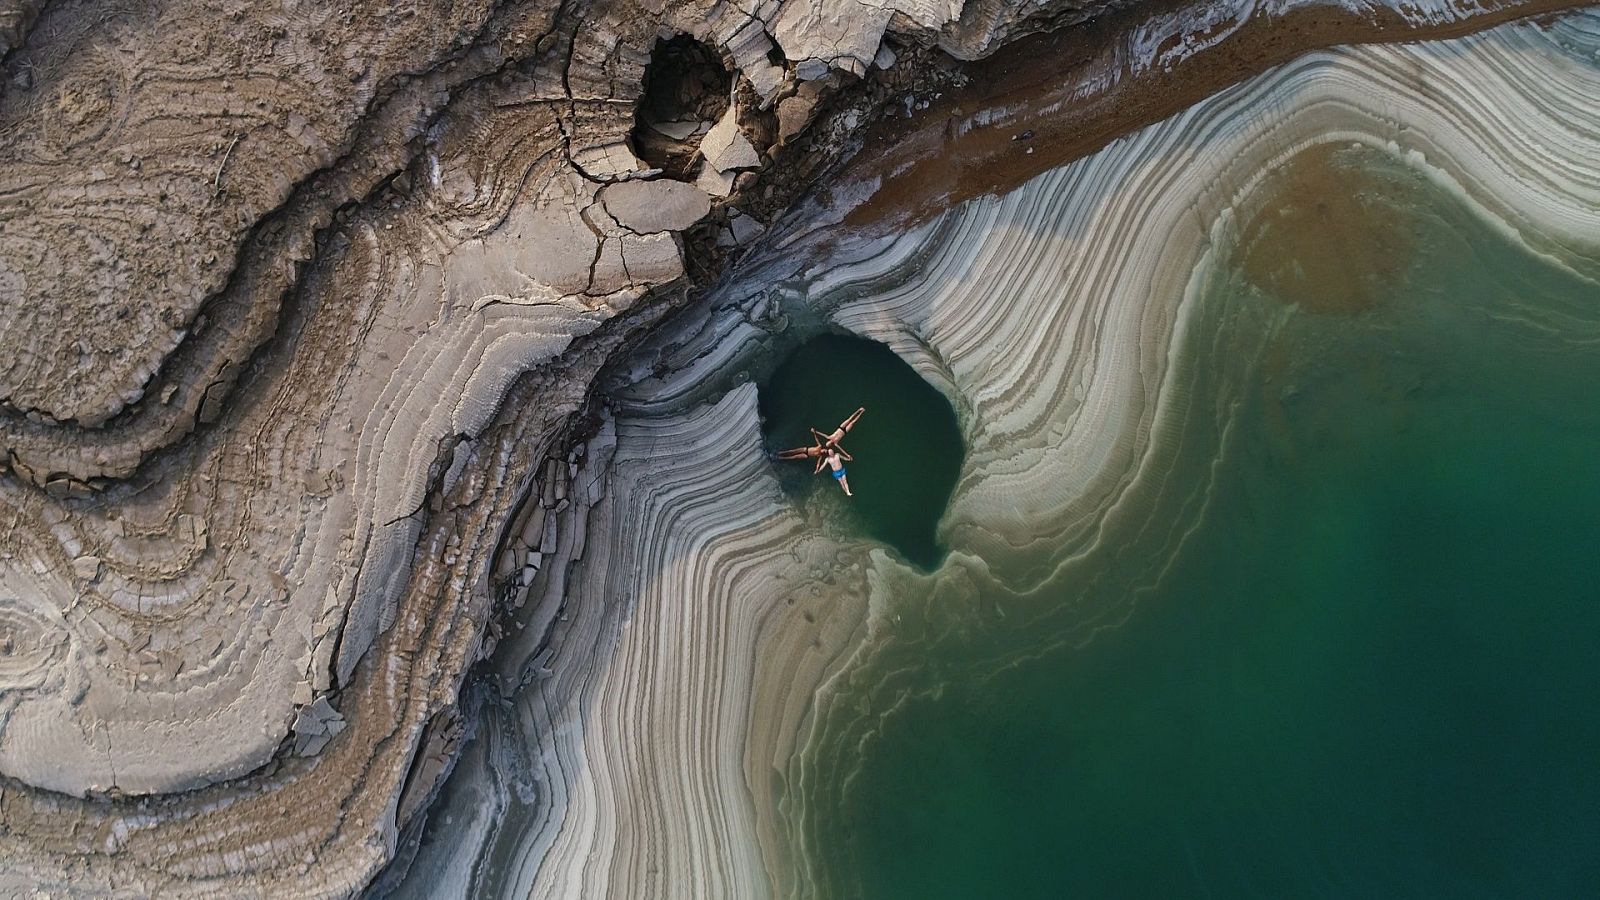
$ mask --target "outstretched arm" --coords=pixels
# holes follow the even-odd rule
[[[826,457],[819,455],[815,464],[813,474],[819,474],[822,470],[826,461]]]
[[[836,452],[840,455],[843,460],[853,462],[853,456],[836,444],[835,447]]]

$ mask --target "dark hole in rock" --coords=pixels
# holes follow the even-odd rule
[[[687,35],[679,35],[670,39],[657,41],[643,79],[643,95],[635,110],[635,125],[631,134],[634,152],[651,167],[659,168],[672,177],[687,178],[702,136],[723,114],[729,105],[732,77],[715,49]]]
[[[826,470],[813,476],[813,461],[773,461],[784,489],[795,501],[841,503],[850,521],[864,534],[892,546],[909,561],[927,570],[938,563],[945,551],[937,542],[937,527],[955,485],[964,456],[964,444],[954,411],[946,398],[884,344],[851,336],[826,333],[797,347],[760,386],[759,404],[766,447],[771,453],[812,443],[808,425],[829,432],[860,406],[868,410],[841,443],[856,459],[845,464],[854,497],[847,498]]]

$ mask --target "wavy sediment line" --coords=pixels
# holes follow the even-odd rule
[[[771,105],[789,99],[789,126],[802,128],[844,81],[827,59],[799,74],[781,60],[768,27],[781,9],[578,2],[402,9],[300,5],[220,12],[190,4],[88,16],[74,3],[49,7],[24,47],[7,54],[0,143],[14,150],[0,211],[9,241],[0,251],[0,304],[14,312],[0,332],[36,348],[0,367],[0,523],[0,626],[14,638],[0,672],[0,831],[6,835],[0,894],[33,884],[180,895],[352,894],[397,852],[397,832],[429,799],[461,740],[460,691],[469,667],[501,636],[488,614],[498,600],[562,596],[567,564],[539,566],[546,548],[581,558],[583,517],[567,495],[582,465],[563,448],[600,368],[619,346],[686,296],[685,247],[713,267],[709,233],[749,197],[774,146]],[[725,118],[749,149],[717,173],[718,201],[662,176],[629,150],[636,106],[658,37],[692,34],[742,79]],[[893,32],[938,30],[939,8],[910,5],[924,21],[884,23]],[[822,12],[846,22],[857,6],[847,1]],[[881,32],[856,49],[875,61]],[[633,194],[631,216],[610,203]]]
[[[1280,67],[1033,181],[1009,195],[970,202],[900,236],[842,235],[801,221],[712,300],[705,318],[682,323],[641,352],[630,384],[618,389],[617,457],[588,523],[587,553],[563,584],[570,623],[502,663],[513,712],[489,710],[484,762],[461,769],[439,811],[469,813],[475,796],[510,797],[520,787],[539,814],[440,836],[423,854],[474,861],[451,870],[476,892],[600,896],[815,894],[821,808],[835,799],[875,721],[904,699],[910,667],[936,664],[939,643],[1036,623],[1063,627],[1030,598],[1111,534],[1133,529],[1168,550],[1182,541],[1184,523],[1143,521],[1152,494],[1178,491],[1190,512],[1204,504],[1205,484],[1178,484],[1163,467],[1183,416],[1212,417],[1225,430],[1228,408],[1193,409],[1182,375],[1186,353],[1222,353],[1214,335],[1195,332],[1197,298],[1268,171],[1312,147],[1361,144],[1416,168],[1525,250],[1595,278],[1593,216],[1600,207],[1600,111],[1587,99],[1600,95],[1600,16],[1582,13],[1545,26],[1518,24],[1446,44],[1325,50]],[[785,505],[762,459],[750,385],[713,389],[767,353],[785,323],[812,316],[887,342],[953,395],[970,450],[942,532],[953,552],[940,571],[923,576]],[[1080,640],[1127,615],[1127,596],[1056,617],[1073,624],[1058,640]],[[1015,608],[977,609],[974,596],[1010,591]],[[548,673],[517,689],[507,670],[527,665]],[[939,613],[900,617],[914,603]]]
[[[502,844],[492,859],[457,866],[449,890],[543,896],[674,896],[690,885],[697,896],[756,897],[767,890],[760,846],[744,838],[758,827],[745,791],[727,789],[746,780],[745,732],[751,708],[786,709],[789,731],[805,706],[804,686],[831,664],[854,625],[835,616],[839,583],[854,584],[843,596],[858,595],[865,552],[844,550],[807,527],[787,506],[761,450],[754,387],[747,385],[683,415],[664,418],[623,414],[615,425],[615,446],[597,503],[588,489],[574,491],[579,506],[592,502],[585,532],[560,536],[557,556],[544,558],[536,590],[560,604],[561,613],[534,614],[555,624],[547,643],[531,635],[501,659],[500,680],[527,682],[508,709],[490,710],[482,754],[457,779],[483,780],[469,795],[452,794],[433,815],[473,817],[483,791],[531,806],[529,818],[474,825],[477,837]],[[801,676],[786,684],[761,682],[756,669],[772,663]],[[433,871],[433,863],[471,857],[447,846],[413,864]]]
[[[936,579],[995,578],[1015,599],[995,612],[957,603],[920,609],[921,632],[872,621],[869,639],[838,680],[821,691],[802,754],[790,768],[791,838],[806,872],[817,872],[822,810],[848,792],[859,748],[911,689],[902,668],[918,657],[935,661],[952,631],[964,642],[1001,629],[1043,628],[1035,647],[1082,641],[1129,614],[1137,589],[1075,610],[1040,609],[1030,600],[1091,552],[1137,546],[1152,558],[1170,558],[1183,539],[1184,523],[1147,521],[1141,510],[1173,508],[1151,498],[1178,490],[1185,510],[1204,508],[1206,486],[1171,484],[1168,463],[1184,416],[1216,417],[1217,435],[1226,432],[1229,408],[1191,409],[1183,354],[1249,353],[1186,329],[1203,320],[1192,306],[1270,173],[1311,148],[1363,145],[1417,170],[1501,236],[1546,261],[1592,279],[1600,274],[1592,219],[1600,204],[1600,171],[1589,162],[1600,145],[1600,113],[1584,97],[1600,86],[1600,18],[1580,14],[1550,27],[1515,26],[1437,46],[1356,48],[1309,55],[1047,175],[1006,197],[970,203],[910,239],[934,244],[926,268],[892,290],[852,298],[862,284],[893,280],[895,266],[867,259],[813,282],[812,299],[844,298],[833,315],[840,325],[893,344],[913,341],[933,347],[971,408],[967,469],[942,527],[956,554]],[[890,611],[924,601],[904,592],[883,602]]]
[[[1132,457],[1156,425],[1152,416],[1168,373],[1175,309],[1205,250],[1232,224],[1232,207],[1252,191],[1263,174],[1315,143],[1358,142],[1406,159],[1534,251],[1557,260],[1593,246],[1592,216],[1600,198],[1600,172],[1587,165],[1600,121],[1583,92],[1600,84],[1591,62],[1561,47],[1566,40],[1593,39],[1582,16],[1553,31],[1521,25],[1484,38],[1407,49],[1361,48],[1310,55],[1052,173],[1003,198],[974,201],[872,257],[811,276],[806,293],[845,327],[896,346],[931,346],[970,408],[968,469],[944,526],[952,546],[967,549],[1009,573],[1032,573],[1056,560],[1119,494]],[[903,269],[908,259],[922,260],[908,278]]]
[[[1147,4],[1085,22],[1082,26],[1031,38],[979,65],[967,86],[935,97],[907,123],[880,121],[866,139],[869,150],[839,173],[833,192],[851,198],[840,211],[830,201],[819,204],[820,221],[842,211],[851,227],[878,227],[886,220],[924,221],[967,199],[1015,190],[1035,175],[1092,153],[1133,130],[1166,119],[1224,89],[1310,51],[1339,45],[1449,39],[1521,18],[1554,14],[1583,5],[1567,0],[1459,3],[1447,0],[1404,3],[1385,0],[1228,0],[1205,4]]]

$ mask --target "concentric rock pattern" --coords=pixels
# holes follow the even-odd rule
[[[735,178],[769,158],[774,105],[796,94],[804,60],[811,106],[840,83],[851,56],[776,44],[769,28],[784,6],[584,4],[184,3],[137,6],[68,1],[1,5],[0,168],[0,449],[0,767],[1,884],[191,893],[350,893],[394,853],[397,823],[418,810],[454,752],[462,723],[454,711],[466,667],[488,649],[491,605],[525,592],[532,571],[502,539],[528,517],[524,500],[564,494],[580,463],[566,461],[565,436],[611,349],[685,297],[684,230],[740,198]],[[737,77],[720,127],[727,152],[699,164],[702,187],[665,184],[630,151],[633,112],[657,38],[679,34],[701,40]],[[934,42],[960,6],[898,13],[892,30]],[[853,6],[804,13],[846,22]],[[874,60],[886,22],[859,51]],[[558,500],[547,521],[571,519]]]
[[[179,3],[23,2],[0,5],[0,342],[0,843],[0,892],[339,895],[361,890],[398,851],[440,886],[571,894],[745,896],[804,887],[804,821],[800,747],[828,716],[826,683],[880,643],[893,584],[912,576],[883,551],[840,539],[785,507],[760,455],[753,391],[736,374],[790,315],[817,315],[890,342],[958,402],[972,453],[945,529],[958,553],[928,584],[955,593],[988,562],[1043,574],[1094,533],[1100,512],[1144,473],[1138,462],[1159,426],[1180,297],[1251,168],[1321,140],[1357,140],[1418,157],[1543,253],[1592,241],[1594,116],[1593,19],[1511,29],[1455,46],[1313,55],[1000,199],[973,203],[898,236],[841,240],[808,205],[697,312],[638,352],[597,405],[592,386],[617,349],[692,296],[691,262],[761,231],[744,213],[773,155],[845,80],[895,63],[884,35],[978,57],[1013,37],[1102,10],[1014,3],[547,4]],[[633,154],[634,107],[659,38],[688,34],[712,49],[735,77],[725,117],[680,130],[696,158],[693,181],[668,183]],[[465,672],[505,637],[483,694],[500,694],[471,744],[459,701]],[[450,840],[400,841],[460,752],[465,761],[434,816]],[[1199,53],[1216,22],[1204,17],[1157,26]],[[496,604],[520,608],[504,637],[490,619]]]
[[[1203,505],[1207,485],[1167,483],[1164,467],[1176,418],[1214,415],[1224,431],[1229,409],[1193,409],[1177,375],[1208,336],[1191,334],[1203,283],[1259,198],[1265,176],[1300,155],[1359,144],[1421,172],[1513,242],[1589,278],[1600,277],[1593,213],[1600,208],[1600,111],[1587,99],[1600,89],[1600,18],[1588,14],[1547,26],[1515,25],[1449,44],[1345,49],[1309,54],[1000,197],[969,202],[918,228],[871,238],[796,216],[717,291],[706,309],[660,332],[617,377],[614,456],[563,589],[550,640],[515,639],[502,646],[484,730],[445,791],[415,863],[417,897],[432,890],[513,896],[834,895],[814,882],[819,805],[874,728],[856,700],[871,694],[873,710],[892,709],[909,673],[937,658],[941,644],[995,628],[1057,628],[1039,589],[1112,534],[1160,554],[1183,540],[1171,523],[1140,520],[1151,492],[1181,491]],[[956,402],[970,452],[942,532],[953,554],[930,576],[822,521],[807,521],[784,498],[761,450],[748,372],[807,323],[822,320],[889,343]],[[1127,596],[1098,608],[1073,610],[1056,641],[1078,641],[1127,614]],[[1001,612],[973,600],[1002,593],[1017,601]],[[898,615],[909,604],[931,604],[940,614]]]

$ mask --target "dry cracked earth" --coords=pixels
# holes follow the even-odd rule
[[[580,482],[604,463],[589,451],[605,405],[600,372],[656,324],[693,303],[782,216],[855,213],[879,223],[1002,185],[1175,107],[1198,86],[1119,98],[1111,78],[1073,120],[1049,92],[1088,81],[1084,67],[1119,66],[1105,24],[1142,9],[1122,0],[846,0],[511,2],[0,0],[0,682],[0,893],[342,896],[360,892],[398,852],[406,826],[424,813],[471,725],[459,701],[474,665],[494,652],[504,611],[524,604]],[[1302,22],[1206,69],[1212,82],[1233,80],[1342,32]],[[895,156],[909,146],[945,163],[873,209],[872,194],[916,162]],[[1023,161],[1013,153],[1028,117],[1061,148]],[[1000,61],[997,50],[1027,40],[1035,56]],[[1348,27],[1383,27],[1373,14]]]

